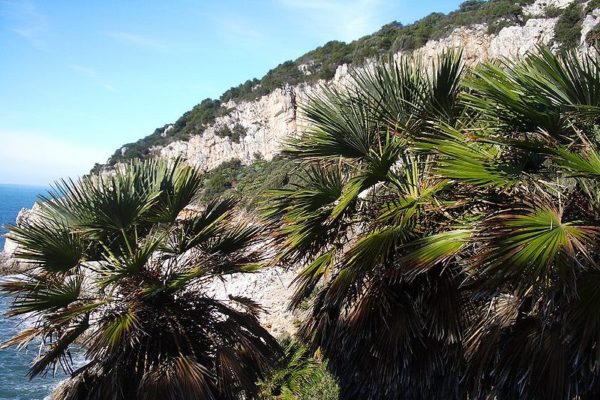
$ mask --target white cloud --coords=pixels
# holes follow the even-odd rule
[[[324,40],[334,39],[350,41],[372,32],[378,28],[385,10],[381,0],[278,0],[279,4],[297,14],[306,24],[310,30],[317,32],[322,36]]]
[[[120,43],[137,47],[161,51],[173,50],[175,46],[172,45],[162,40],[138,34],[127,32],[108,32],[104,34],[110,38]]]
[[[95,69],[88,67],[76,64],[71,64],[66,66],[79,75],[88,78],[100,86],[107,90],[113,92],[117,90],[110,84],[105,81],[98,73]]]
[[[96,162],[104,162],[110,154],[110,150],[78,145],[55,139],[45,135],[29,133],[6,131],[0,131],[0,183],[36,184],[45,185],[63,177],[76,177],[88,173]]]
[[[45,47],[45,37],[49,30],[48,22],[46,16],[39,11],[34,2],[27,0],[0,0],[0,15],[8,21],[12,31],[26,40],[35,47]]]

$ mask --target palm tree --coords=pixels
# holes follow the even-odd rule
[[[60,367],[72,374],[53,394],[54,399],[250,399],[258,397],[257,382],[280,355],[279,345],[260,325],[257,318],[260,307],[249,298],[216,299],[205,290],[207,284],[225,274],[254,271],[263,264],[257,228],[235,218],[233,200],[220,200],[209,204],[200,211],[189,209],[201,189],[202,176],[194,169],[179,162],[145,161],[119,167],[113,175],[88,176],[76,181],[60,181],[42,201],[40,211],[27,225],[9,227],[9,237],[20,245],[17,256],[30,266],[23,275],[3,284],[2,289],[15,298],[8,316],[27,315],[33,324],[4,344],[22,347],[39,341],[40,353],[31,366],[30,378]],[[78,344],[85,348],[86,364],[73,372],[69,349]]]
[[[457,53],[446,53],[430,66],[417,59],[393,60],[356,75],[352,87],[341,91],[326,91],[305,105],[306,133],[288,146],[287,155],[306,170],[303,182],[290,189],[273,191],[263,213],[270,219],[279,248],[277,263],[306,265],[297,278],[292,308],[313,295],[312,312],[301,328],[301,335],[314,349],[321,348],[340,383],[342,399],[423,398],[464,399],[556,399],[591,398],[599,395],[600,339],[600,271],[597,261],[600,206],[598,178],[600,171],[600,66],[597,58],[586,57],[581,61],[571,54],[554,55],[541,47],[536,54],[517,62],[488,63],[466,72]]]
[[[465,112],[458,102],[458,83],[463,70],[459,55],[447,54],[438,61],[430,74],[422,61],[406,59],[381,65],[356,77],[355,84],[345,92],[328,91],[308,104],[305,111],[309,129],[301,139],[291,144],[286,154],[306,166],[308,172],[303,183],[293,189],[274,191],[264,215],[278,225],[276,236],[281,246],[279,261],[286,263],[305,263],[306,267],[297,277],[297,289],[292,305],[297,306],[318,288],[311,316],[301,329],[301,336],[329,358],[331,369],[340,382],[341,397],[345,399],[435,398],[455,392],[460,397],[460,375],[446,373],[462,369],[461,342],[466,309],[463,305],[465,294],[458,284],[462,271],[452,265],[418,270],[407,258],[411,254],[406,246],[427,234],[458,223],[449,214],[460,214],[460,205],[449,205],[455,194],[449,182],[434,175],[432,158],[409,147],[410,138],[429,126],[432,116],[437,116],[452,124]],[[467,236],[468,230],[457,227],[443,240],[451,246]]]
[[[482,398],[486,393],[501,398],[595,398],[600,396],[598,347],[599,343],[598,316],[594,309],[599,288],[597,257],[599,228],[598,171],[594,165],[598,151],[598,124],[600,120],[600,66],[598,58],[587,56],[580,60],[572,52],[556,56],[546,49],[540,49],[538,53],[521,62],[498,66],[485,65],[475,71],[468,85],[473,91],[464,97],[468,105],[479,111],[484,129],[468,145],[473,148],[484,145],[494,148],[498,155],[490,163],[496,175],[502,170],[509,184],[499,192],[508,198],[499,202],[478,224],[474,240],[478,246],[478,253],[472,257],[472,284],[486,300],[469,328],[465,345],[465,355],[468,367],[466,381],[470,391]],[[477,168],[491,170],[485,163]],[[447,157],[455,158],[450,150]]]

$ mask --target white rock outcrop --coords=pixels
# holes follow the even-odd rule
[[[528,19],[524,26],[512,26],[503,28],[496,37],[493,38],[490,44],[489,58],[508,58],[512,59],[521,58],[531,51],[535,50],[536,46],[543,45],[549,45],[554,37],[554,27],[558,18],[550,18],[546,19]]]
[[[531,4],[524,7],[524,14],[532,16],[543,16],[548,8],[553,7],[560,9],[566,8],[574,0],[537,0]]]
[[[176,141],[164,147],[159,150],[160,156],[168,158],[181,157],[195,165],[207,170],[215,167],[223,162],[235,159],[241,160],[243,164],[248,164],[255,160],[257,156],[270,160],[281,148],[283,141],[296,132],[296,96],[295,91],[299,88],[287,87],[278,89],[256,101],[233,104],[232,110],[228,115],[218,118],[214,126],[209,127],[200,135],[195,135],[188,141]],[[226,126],[231,128],[237,124],[241,125],[246,130],[246,134],[236,143],[226,137],[219,137],[216,133],[217,127]]]
[[[33,216],[40,206],[36,202],[31,209],[22,208],[17,215],[15,222],[15,226],[22,226],[28,222]],[[16,251],[17,251],[18,247],[17,243],[6,237],[4,245],[3,252],[6,256],[13,258]]]
[[[9,238],[5,238],[4,248],[0,252],[0,273],[12,273],[21,270],[22,266],[15,255],[19,245]],[[19,212],[16,218],[15,225],[18,226],[22,226],[28,222],[39,208],[39,204],[35,203],[32,209],[23,208]]]
[[[580,52],[585,53],[596,52],[597,50],[591,46],[587,41],[588,35],[600,22],[600,9],[595,9],[588,13],[582,23],[582,31],[580,47]]]
[[[213,281],[206,289],[207,293],[214,298],[226,300],[229,295],[247,297],[258,303],[264,310],[259,317],[261,323],[273,336],[292,335],[296,330],[295,315],[288,310],[289,300],[293,291],[290,287],[297,272],[280,268],[270,268],[256,273],[235,274]]]

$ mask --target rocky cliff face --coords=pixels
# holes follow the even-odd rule
[[[269,160],[280,151],[285,140],[298,134],[298,127],[302,125],[301,117],[298,112],[298,107],[310,94],[318,92],[322,86],[340,86],[348,83],[353,68],[348,65],[340,65],[332,81],[321,81],[314,85],[301,84],[297,86],[281,88],[255,101],[237,103],[231,102],[226,106],[232,110],[228,115],[218,118],[213,126],[209,127],[200,135],[193,136],[189,141],[176,141],[164,147],[154,148],[153,152],[159,156],[168,158],[181,157],[202,169],[209,170],[226,161],[238,158],[244,164],[249,164],[259,157]],[[443,51],[454,48],[462,48],[466,63],[471,65],[484,60],[506,57],[511,58],[522,57],[540,44],[549,45],[554,37],[554,28],[558,18],[543,18],[545,11],[550,6],[563,8],[576,0],[538,0],[526,8],[526,12],[531,16],[523,26],[512,26],[503,28],[497,35],[489,35],[485,24],[459,28],[443,39],[430,41],[416,53],[426,61],[434,58]],[[233,128],[237,123],[246,129],[247,134],[237,143],[226,137],[220,137],[215,133],[222,127]],[[600,20],[600,9],[587,15],[583,24],[581,50],[589,50],[583,39]]]
[[[15,253],[18,249],[17,243],[8,238],[5,239],[4,247],[0,253],[0,275],[3,274],[15,273],[21,271],[23,267],[15,255]],[[22,226],[28,222],[31,218],[35,218],[34,215],[39,206],[37,203],[30,209],[24,208],[20,210],[16,218],[15,224],[18,226]]]
[[[193,136],[189,141],[176,141],[163,148],[152,149],[161,156],[169,158],[182,157],[195,165],[207,170],[215,167],[225,161],[238,158],[245,164],[251,163],[256,157],[271,159],[280,148],[280,143],[286,138],[297,131],[296,104],[297,94],[303,93],[303,88],[294,87],[288,87],[275,90],[270,94],[252,102],[245,102],[238,104],[231,102],[226,106],[232,110],[227,116],[218,118],[215,124],[207,128],[202,135]],[[224,126],[233,129],[237,123],[246,129],[246,135],[237,143],[226,137],[219,137],[216,132]]]

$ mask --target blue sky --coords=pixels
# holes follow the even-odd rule
[[[45,184],[61,177],[79,175],[88,172],[95,162],[103,162],[119,146],[150,134],[155,128],[171,122],[206,97],[217,97],[225,90],[250,78],[259,77],[281,62],[294,58],[332,39],[350,41],[375,31],[382,25],[394,20],[409,23],[434,11],[447,12],[457,8],[459,0],[419,1],[385,0],[220,0],[126,1],[0,0],[0,183]]]

